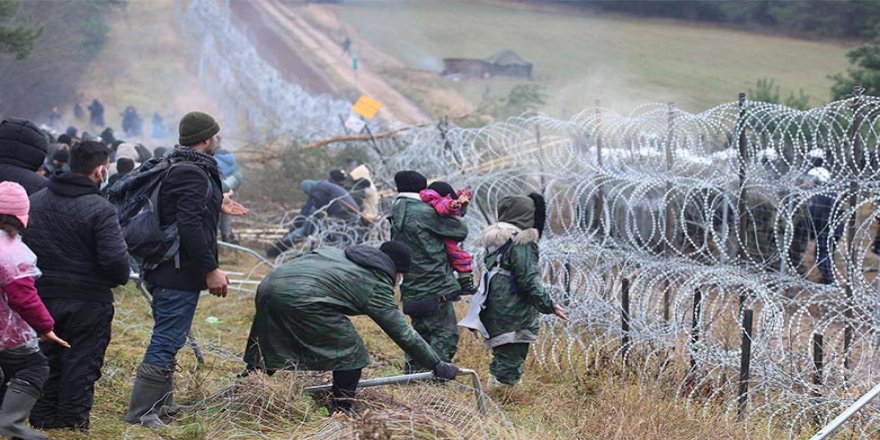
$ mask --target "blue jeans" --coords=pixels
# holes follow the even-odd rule
[[[150,342],[144,357],[143,363],[170,370],[174,367],[177,352],[185,345],[192,323],[200,292],[170,289],[155,286],[151,291],[152,297],[152,313],[155,322]]]

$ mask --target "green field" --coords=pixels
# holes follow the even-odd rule
[[[802,40],[658,20],[641,20],[608,15],[598,16],[578,11],[537,12],[526,8],[450,0],[438,1],[346,1],[338,10],[344,21],[354,27],[360,37],[414,69],[441,70],[443,57],[486,57],[503,49],[512,49],[534,63],[535,80],[547,86],[551,98],[545,110],[553,115],[571,114],[600,100],[603,105],[626,111],[646,102],[671,102],[690,111],[698,111],[733,100],[763,77],[774,78],[784,94],[802,88],[811,98],[810,105],[819,105],[830,100],[828,75],[844,71],[848,65],[845,55],[848,48],[843,44]],[[495,95],[512,86],[512,81],[496,80],[447,82],[471,101],[477,100],[488,86]]]

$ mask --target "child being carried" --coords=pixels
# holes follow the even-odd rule
[[[421,191],[419,195],[422,201],[432,206],[441,217],[461,217],[465,215],[467,207],[472,197],[472,192],[466,189],[455,191],[451,185],[445,182],[439,181],[430,184],[427,189]],[[471,273],[473,269],[473,257],[460,247],[459,243],[452,239],[446,238],[444,242],[444,248],[453,268],[458,274],[458,280],[462,290],[462,295],[469,295],[475,292]]]

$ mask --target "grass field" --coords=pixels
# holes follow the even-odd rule
[[[748,423],[739,423],[710,409],[706,414],[690,411],[673,388],[660,384],[639,383],[635,377],[624,378],[616,366],[578,371],[559,371],[549,361],[542,365],[533,354],[526,365],[526,373],[519,388],[511,394],[493,395],[495,401],[515,425],[519,438],[544,440],[583,439],[614,440],[652,438],[676,439],[717,438],[760,438],[782,436],[782,432],[767,433],[765,420],[752,420]],[[113,325],[113,339],[108,350],[102,378],[98,381],[90,434],[50,430],[50,438],[63,440],[102,439],[151,439],[288,438],[297,439],[312,433],[326,420],[326,412],[298,393],[297,381],[292,374],[280,373],[271,379],[261,379],[250,385],[256,387],[250,401],[232,401],[191,413],[168,428],[151,430],[122,423],[136,369],[148,342],[152,323],[149,306],[132,284],[116,291],[116,315]],[[187,347],[180,351],[176,376],[176,399],[178,403],[193,404],[231,385],[244,366],[237,356],[243,351],[253,315],[253,293],[233,292],[224,300],[203,294],[193,325],[193,333],[205,350],[206,364],[197,367],[192,351]],[[375,324],[362,316],[353,320],[363,336],[374,362],[365,372],[365,378],[398,374],[403,360],[402,352]],[[485,384],[490,354],[472,336],[463,333],[456,361],[460,366],[477,369]],[[224,267],[245,269],[254,262],[248,258],[225,253],[220,262]],[[395,391],[405,401],[409,393],[424,395],[424,387]],[[469,392],[462,391],[462,401],[473,402]],[[220,318],[219,324],[209,324],[207,317]],[[465,304],[459,304],[459,313],[463,313]],[[438,388],[437,393],[450,391]]]
[[[503,49],[512,49],[534,63],[535,80],[547,87],[551,98],[545,110],[553,115],[571,114],[600,100],[603,104],[625,112],[644,102],[671,101],[690,111],[699,111],[721,103],[735,100],[737,93],[747,91],[761,77],[775,78],[786,96],[788,91],[802,89],[811,97],[811,106],[829,101],[831,81],[826,76],[845,70],[847,47],[841,44],[801,40],[657,20],[640,20],[607,15],[595,16],[584,12],[560,11],[540,12],[522,7],[510,7],[474,1],[445,1],[351,0],[338,7],[341,18],[356,29],[358,37],[403,62],[412,69],[442,70],[442,57],[470,57],[483,58]],[[446,81],[446,86],[457,90],[470,100],[478,100],[488,86],[494,94],[502,93],[516,82],[505,80],[468,80],[460,82]]]

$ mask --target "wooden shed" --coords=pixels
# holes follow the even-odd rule
[[[517,79],[532,79],[533,64],[511,50],[504,50],[484,59],[444,58],[444,68],[443,75],[461,75],[466,77],[487,78],[496,76]]]

